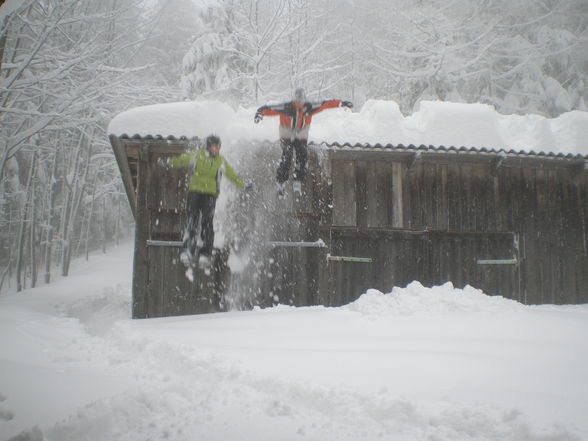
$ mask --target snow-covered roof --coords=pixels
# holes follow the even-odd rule
[[[538,115],[501,115],[490,105],[426,101],[421,103],[419,109],[411,115],[404,117],[394,101],[372,100],[352,112],[345,109],[330,109],[314,116],[310,132],[310,141],[319,144],[347,146],[437,146],[472,146],[480,151],[484,149],[500,152],[549,152],[544,155],[588,155],[588,112],[572,111],[551,119]],[[232,109],[228,104],[215,101],[194,101],[146,106],[129,110],[118,115],[112,120],[107,133],[126,138],[203,138],[212,133],[220,134],[224,146],[230,149],[243,141],[255,141],[274,140],[278,138],[278,118],[267,117],[257,125],[252,122],[256,107]]]

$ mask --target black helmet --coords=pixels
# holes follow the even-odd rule
[[[218,135],[210,134],[206,139],[206,147],[207,149],[214,145],[221,145],[221,141],[219,136]]]

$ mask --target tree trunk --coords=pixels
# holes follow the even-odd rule
[[[107,230],[107,226],[106,205],[106,194],[103,195],[102,212],[103,237],[102,244],[102,249],[103,253],[106,253],[106,247],[107,236],[106,234]]]
[[[54,219],[56,192],[55,187],[56,183],[55,180],[57,169],[57,164],[58,152],[55,150],[54,158],[50,180],[50,194],[47,220],[45,254],[45,271],[44,280],[46,284],[50,283],[51,275],[51,270],[53,247],[54,225],[53,226]]]
[[[22,291],[23,287],[23,280],[24,246],[26,236],[25,231],[25,227],[29,203],[30,191],[33,180],[33,176],[35,172],[36,159],[37,155],[34,151],[27,183],[25,201],[20,224],[17,249],[18,249],[16,269],[17,289],[18,292]]]
[[[97,182],[99,173],[97,170],[96,172],[92,188],[92,196],[91,203],[88,216],[88,220],[86,234],[86,242],[85,247],[86,261],[89,260],[89,244],[90,226],[92,225],[93,213],[94,213],[95,197]]]
[[[31,276],[31,288],[34,288],[36,286],[37,278],[37,259],[36,250],[37,246],[36,239],[36,224],[35,189],[36,188],[34,179],[33,177],[31,190],[30,213],[30,244],[30,254]]]

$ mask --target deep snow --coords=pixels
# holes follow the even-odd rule
[[[0,441],[22,434],[21,440],[272,440],[442,440],[559,441],[588,439],[588,306],[525,306],[501,297],[490,297],[473,288],[455,289],[449,284],[428,289],[415,282],[406,287],[390,287],[390,294],[370,290],[353,303],[339,308],[278,306],[270,309],[134,321],[130,319],[132,244],[128,243],[107,254],[72,262],[71,275],[50,285],[0,296]],[[404,117],[393,102],[371,101],[354,113],[338,109],[319,114],[312,123],[311,140],[319,141],[455,145],[588,154],[588,112],[572,112],[551,120],[536,116],[500,115],[486,105],[425,102],[417,113]],[[223,136],[226,154],[237,161],[244,152],[238,140],[276,139],[278,121],[268,117],[259,125],[252,124],[254,108],[234,110],[221,103],[201,102],[150,106],[125,112],[112,121],[108,133],[204,136],[214,131]]]
[[[343,108],[326,110],[314,116],[309,138],[316,143],[323,142],[420,145],[484,147],[497,149],[572,153],[587,155],[588,151],[585,141],[588,137],[588,112],[572,111],[551,119],[536,115],[502,115],[489,105],[428,101],[421,101],[419,111],[404,117],[395,101],[369,100],[361,108],[351,111]],[[180,136],[197,136],[203,138],[212,133],[220,134],[225,147],[232,151],[242,149],[240,141],[273,140],[278,138],[278,122],[276,117],[266,117],[258,124],[253,124],[254,108],[240,108],[235,110],[225,103],[213,101],[196,101],[153,105],[132,109],[115,116],[108,128],[108,134]]]
[[[71,275],[52,285],[0,297],[0,440],[8,439],[24,430],[34,440],[301,440],[575,440],[588,439],[588,385],[584,376],[588,368],[588,306],[525,306],[501,297],[490,297],[473,288],[455,289],[450,284],[426,289],[416,282],[385,294],[371,289],[352,304],[337,308],[280,306],[270,309],[134,321],[130,319],[131,243],[105,254],[74,262]]]

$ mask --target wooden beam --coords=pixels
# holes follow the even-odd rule
[[[136,190],[134,186],[130,168],[125,149],[118,137],[114,135],[110,135],[109,137],[115,156],[118,165],[120,170],[123,183],[131,209],[134,218],[137,219],[137,209]]]

